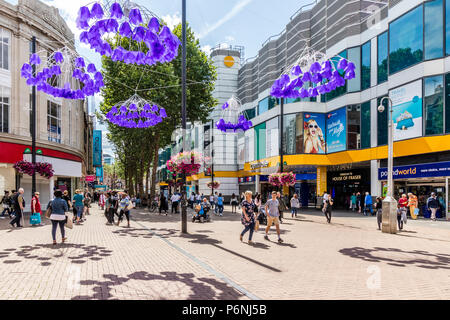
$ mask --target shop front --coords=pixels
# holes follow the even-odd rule
[[[328,188],[329,192],[334,200],[334,207],[340,209],[348,209],[350,206],[350,198],[352,194],[360,192],[362,197],[365,195],[365,192],[370,192],[371,188],[370,179],[370,168],[360,168],[362,169],[354,168],[356,169],[341,171],[328,171],[327,180]]]
[[[256,178],[255,176],[252,176],[248,177],[244,177],[238,178],[239,186],[239,196],[247,191],[252,191],[253,194],[257,193],[256,192]]]
[[[449,190],[450,168],[450,162],[439,162],[437,163],[416,164],[414,165],[394,167],[393,173],[394,181],[394,196],[397,200],[403,194],[414,193],[418,198],[420,211],[419,215],[429,218],[430,216],[426,203],[432,192],[436,193],[441,207],[437,210],[437,218],[443,218],[448,217],[449,203]],[[387,188],[386,184],[388,168],[379,168],[378,177],[383,186],[383,196],[386,192]]]

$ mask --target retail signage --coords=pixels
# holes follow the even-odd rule
[[[269,162],[267,161],[263,161],[253,164],[251,164],[251,169],[254,170],[258,169],[265,168],[269,167]]]
[[[317,195],[321,196],[327,189],[327,167],[325,166],[320,166],[318,167],[317,168]]]
[[[346,112],[346,108],[342,108],[329,113],[328,112],[327,119],[327,133],[326,137],[327,145],[327,153],[332,153],[336,152],[345,151],[347,146],[347,133]]]
[[[91,175],[87,176],[85,178],[86,183],[87,182],[91,182],[95,181],[96,177],[97,176]]]
[[[93,133],[93,166],[96,167],[102,167],[102,131],[100,130],[94,130]]]
[[[450,176],[450,162],[441,162],[439,163],[434,163],[424,164],[405,166],[394,167],[393,174],[393,178],[396,180],[415,178],[438,177],[443,177]],[[388,168],[380,168],[378,174],[378,180],[387,180],[388,172]]]
[[[296,174],[296,181],[309,180],[316,180],[317,178],[317,174],[315,173],[310,173],[306,174]]]
[[[422,80],[417,81],[390,91],[389,95],[393,103],[394,141],[399,141],[422,136],[423,111],[422,98]]]
[[[331,179],[333,182],[352,181],[361,181],[362,179],[362,175],[357,173],[349,172],[342,172],[335,176],[331,177]]]
[[[325,128],[325,114],[313,113],[304,113],[304,153],[309,154],[325,154],[326,148],[326,144],[324,132]]]

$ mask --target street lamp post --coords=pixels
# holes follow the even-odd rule
[[[182,109],[181,113],[182,117],[183,143],[183,145],[186,145],[186,82],[186,57],[187,53],[186,42],[186,0],[182,0],[182,63]],[[183,174],[182,181],[181,217],[182,228],[181,232],[184,234],[187,234],[187,219],[186,196],[186,175]]]
[[[36,162],[36,86],[32,86],[32,100],[31,104],[32,112],[31,126],[32,146],[32,161],[33,167],[35,166]],[[32,186],[31,195],[33,198],[36,191],[36,175],[34,170],[33,169],[32,180]],[[36,52],[36,38],[34,35],[32,38],[32,53],[35,54]],[[36,65],[33,64],[32,69],[33,67],[33,74],[35,77],[36,73]]]
[[[390,97],[384,97],[381,101],[377,111],[384,112],[385,108],[383,105],[384,100],[388,100],[389,104],[388,115],[389,119],[388,130],[388,184],[387,197],[383,200],[382,209],[382,232],[384,233],[397,234],[397,202],[394,197],[393,194],[394,187],[393,182],[393,157],[394,135],[393,112],[393,103]]]

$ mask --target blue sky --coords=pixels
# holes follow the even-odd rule
[[[266,39],[283,31],[291,16],[303,5],[313,2],[312,0],[284,0],[280,1],[266,0],[187,0],[187,20],[197,36],[200,40],[200,44],[205,51],[219,44],[238,45],[245,47],[245,58],[255,57]],[[181,0],[133,0],[138,4],[145,7],[166,21],[171,27],[181,21]],[[40,0],[48,4],[58,8],[62,16],[75,34],[77,40],[80,31],[76,29],[75,20],[80,6],[92,4],[93,0]],[[77,49],[80,55],[95,63],[100,68],[100,56],[77,41]],[[101,96],[95,96],[96,107],[101,100]],[[111,153],[110,147],[105,143],[105,152]],[[17,0],[6,0],[11,3],[17,4]],[[106,131],[106,127],[101,127]]]

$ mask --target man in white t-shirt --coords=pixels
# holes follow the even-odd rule
[[[178,214],[178,206],[180,198],[177,194],[173,194],[171,198],[172,206],[172,213]]]

